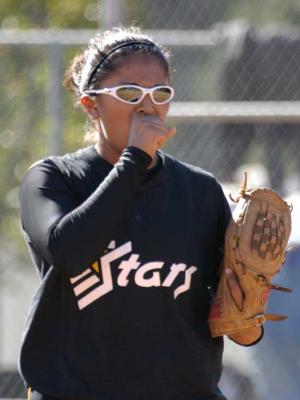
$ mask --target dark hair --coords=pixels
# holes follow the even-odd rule
[[[70,65],[65,74],[64,85],[73,94],[76,105],[80,105],[80,98],[86,89],[97,89],[104,78],[118,69],[123,63],[125,58],[134,54],[150,55],[156,57],[165,70],[167,76],[169,77],[170,73],[170,65],[169,67],[170,54],[167,50],[152,40],[148,35],[141,33],[140,29],[136,26],[126,27],[116,27],[110,31],[106,31],[101,34],[99,33],[91,39],[87,48],[82,52],[76,55]],[[89,140],[92,132],[85,135],[85,139]],[[92,130],[94,130],[93,123],[92,124]]]
[[[124,61],[124,57],[136,54],[142,54],[154,56],[160,61],[168,77],[170,73],[169,66],[170,53],[161,46],[156,43],[147,35],[141,33],[140,29],[134,26],[129,28],[119,27],[112,30],[97,35],[91,39],[86,50],[76,55],[66,72],[64,83],[65,87],[71,91],[75,97],[80,97],[88,89],[96,89],[103,78],[112,73],[120,67]]]

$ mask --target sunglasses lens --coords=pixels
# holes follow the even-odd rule
[[[142,95],[142,90],[139,89],[139,88],[127,86],[128,87],[120,87],[116,92],[117,96],[122,100],[133,104],[138,102]]]
[[[161,87],[154,90],[153,95],[154,101],[158,104],[162,104],[167,102],[171,99],[172,95],[172,92],[170,88],[168,87]]]

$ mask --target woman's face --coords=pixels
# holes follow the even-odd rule
[[[113,162],[117,161],[123,149],[127,146],[131,124],[131,119],[134,114],[157,116],[164,124],[169,107],[169,103],[161,105],[157,105],[153,103],[149,95],[145,96],[141,103],[137,104],[127,104],[109,95],[101,94],[96,97],[96,105],[101,127],[99,134],[99,141],[98,145],[102,154],[108,161]],[[148,88],[160,85],[169,85],[169,79],[161,63],[153,56],[140,54],[129,56],[126,60],[115,72],[103,80],[100,88],[111,87],[123,84],[133,84]]]

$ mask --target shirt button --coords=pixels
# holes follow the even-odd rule
[[[137,214],[135,217],[135,218],[137,222],[141,222],[143,218],[142,217],[140,214]]]

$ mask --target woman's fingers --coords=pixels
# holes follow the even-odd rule
[[[176,128],[169,128],[165,127],[163,122],[155,115],[133,115],[131,127],[129,135],[129,144],[140,148],[148,153],[152,157],[153,157],[157,149],[163,146],[176,132]]]
[[[229,288],[232,297],[236,305],[240,311],[242,311],[244,302],[245,296],[242,290],[237,277],[234,271],[233,272],[230,268],[226,268],[225,272],[227,277],[227,284]]]

